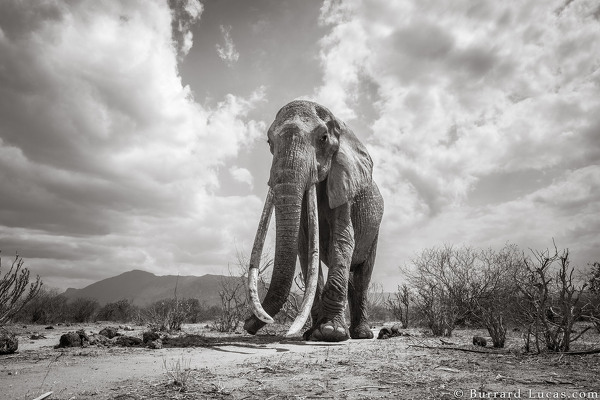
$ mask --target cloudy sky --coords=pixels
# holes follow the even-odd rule
[[[386,206],[374,279],[390,290],[400,281],[399,269],[425,247],[448,244],[500,247],[510,241],[525,249],[550,247],[554,238],[559,248],[569,248],[578,266],[600,259],[600,4],[596,0],[478,1],[318,1],[242,0],[102,1],[0,1],[0,246],[5,264],[18,251],[50,287],[78,287],[136,268],[159,274],[188,274],[225,273],[239,251],[249,253],[262,207],[271,160],[265,133],[278,109],[293,98],[314,99],[347,122],[369,149]]]

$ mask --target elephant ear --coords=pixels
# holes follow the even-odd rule
[[[342,122],[336,119],[332,119],[328,124],[330,128],[338,138],[339,142],[339,147],[337,151],[333,156],[327,183],[327,192],[329,200],[329,205],[332,209],[352,200],[358,193],[362,189],[371,184],[372,176],[372,160],[365,147],[356,137],[352,131]]]

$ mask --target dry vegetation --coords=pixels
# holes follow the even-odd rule
[[[451,339],[441,339],[416,328],[404,330],[402,336],[386,340],[350,341],[338,344],[307,344],[297,339],[287,340],[279,336],[229,335],[213,331],[198,325],[184,325],[183,332],[172,336],[163,349],[88,346],[84,348],[54,349],[59,334],[82,327],[87,332],[100,330],[105,324],[94,324],[87,326],[58,327],[47,332],[40,327],[21,329],[19,336],[23,341],[22,350],[17,354],[0,358],[0,386],[10,399],[31,399],[40,394],[53,391],[52,399],[236,399],[299,399],[322,398],[357,399],[416,398],[451,399],[455,390],[462,390],[466,399],[470,390],[485,392],[527,390],[558,393],[567,391],[590,392],[597,390],[600,354],[570,355],[554,353],[531,354],[523,353],[522,332],[508,332],[505,349],[477,348],[471,344],[471,336],[484,334],[484,330],[456,329]],[[581,349],[600,347],[600,335],[589,329],[578,342]],[[34,330],[45,335],[47,339],[25,340]],[[127,334],[138,335],[147,328],[140,326]],[[586,326],[578,324],[575,329],[580,332]]]
[[[448,246],[426,249],[413,260],[407,283],[391,294],[384,293],[381,285],[372,284],[368,301],[372,320],[381,321],[373,327],[375,337],[383,324],[403,326],[388,340],[349,341],[342,343],[305,343],[298,338],[284,339],[285,326],[295,315],[303,286],[301,276],[296,277],[296,292],[287,303],[275,326],[266,327],[258,337],[242,333],[240,322],[246,314],[245,259],[239,259],[239,281],[224,282],[221,293],[222,306],[209,309],[193,299],[166,299],[141,309],[123,300],[100,307],[88,298],[67,302],[60,294],[41,290],[37,281],[25,292],[29,280],[21,268],[12,269],[21,294],[3,305],[19,323],[7,326],[19,340],[19,351],[0,357],[0,385],[3,395],[13,399],[31,399],[52,390],[51,399],[298,399],[321,398],[359,399],[384,398],[422,398],[441,399],[462,398],[503,397],[543,398],[583,393],[588,396],[596,391],[600,357],[600,264],[594,263],[585,278],[579,280],[569,261],[569,250],[522,251],[510,244],[499,251]],[[122,335],[108,338],[99,333],[114,324],[134,324],[115,329]],[[65,333],[76,339],[76,347],[55,348]],[[473,336],[483,336],[492,347],[474,346]],[[269,283],[263,278],[262,287],[265,291]],[[265,260],[262,273],[271,266]],[[91,322],[102,318],[113,322]],[[5,283],[14,277],[4,274]],[[44,329],[52,322],[54,329]]]

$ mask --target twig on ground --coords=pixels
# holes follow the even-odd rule
[[[561,356],[564,355],[578,355],[595,354],[600,353],[600,349],[596,348],[598,349],[583,350],[579,351],[575,351],[561,352]]]
[[[51,368],[52,363],[56,362],[63,354],[62,351],[61,353],[54,358],[54,359],[49,362],[46,373],[44,377],[40,386],[40,390],[41,390],[50,371],[50,366]]]
[[[390,387],[384,386],[386,387],[380,386],[374,386],[368,385],[366,386],[362,386],[350,388],[340,389],[336,390],[336,393],[340,392],[357,390],[364,389],[372,389],[370,388],[377,389],[390,389]]]
[[[49,397],[53,394],[53,391],[52,391],[45,393],[38,397],[32,400],[41,400],[45,399]]]
[[[406,382],[398,381],[388,381],[380,379],[379,382],[384,384],[393,385],[403,384]]]
[[[447,341],[445,341],[442,339],[440,339],[440,342],[444,345],[456,345],[456,343]]]
[[[440,347],[436,346],[418,345],[408,345],[408,347],[412,347],[432,349],[441,350],[454,350],[458,351],[478,353],[485,354],[498,354],[507,355],[511,354],[510,352],[506,351],[498,352],[500,351],[490,351],[470,349],[455,347]]]

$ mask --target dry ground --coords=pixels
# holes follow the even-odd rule
[[[20,352],[9,356],[0,356],[0,399],[32,399],[45,392],[54,391],[49,400],[64,399],[136,399],[374,399],[539,398],[595,398],[600,391],[600,354],[583,355],[522,355],[518,350],[522,343],[518,333],[512,333],[508,343],[509,351],[485,354],[446,349],[431,349],[417,346],[444,347],[438,339],[425,336],[418,330],[407,330],[413,335],[383,340],[350,341],[339,344],[306,343],[297,339],[287,340],[280,336],[219,335],[209,332],[198,325],[184,326],[184,332],[201,335],[170,342],[172,346],[188,346],[152,350],[144,348],[98,347],[54,349],[61,334],[83,328],[89,333],[96,333],[105,325],[90,324],[83,326],[59,326],[50,331],[38,326],[19,327]],[[457,330],[450,340],[462,349],[476,349],[470,342],[474,334],[486,336],[485,331]],[[600,337],[590,329],[584,336],[582,346],[600,348]],[[43,333],[47,339],[29,340],[31,333]],[[122,333],[140,336],[144,328],[135,326],[135,331]],[[185,386],[178,385],[177,381],[185,380]]]

